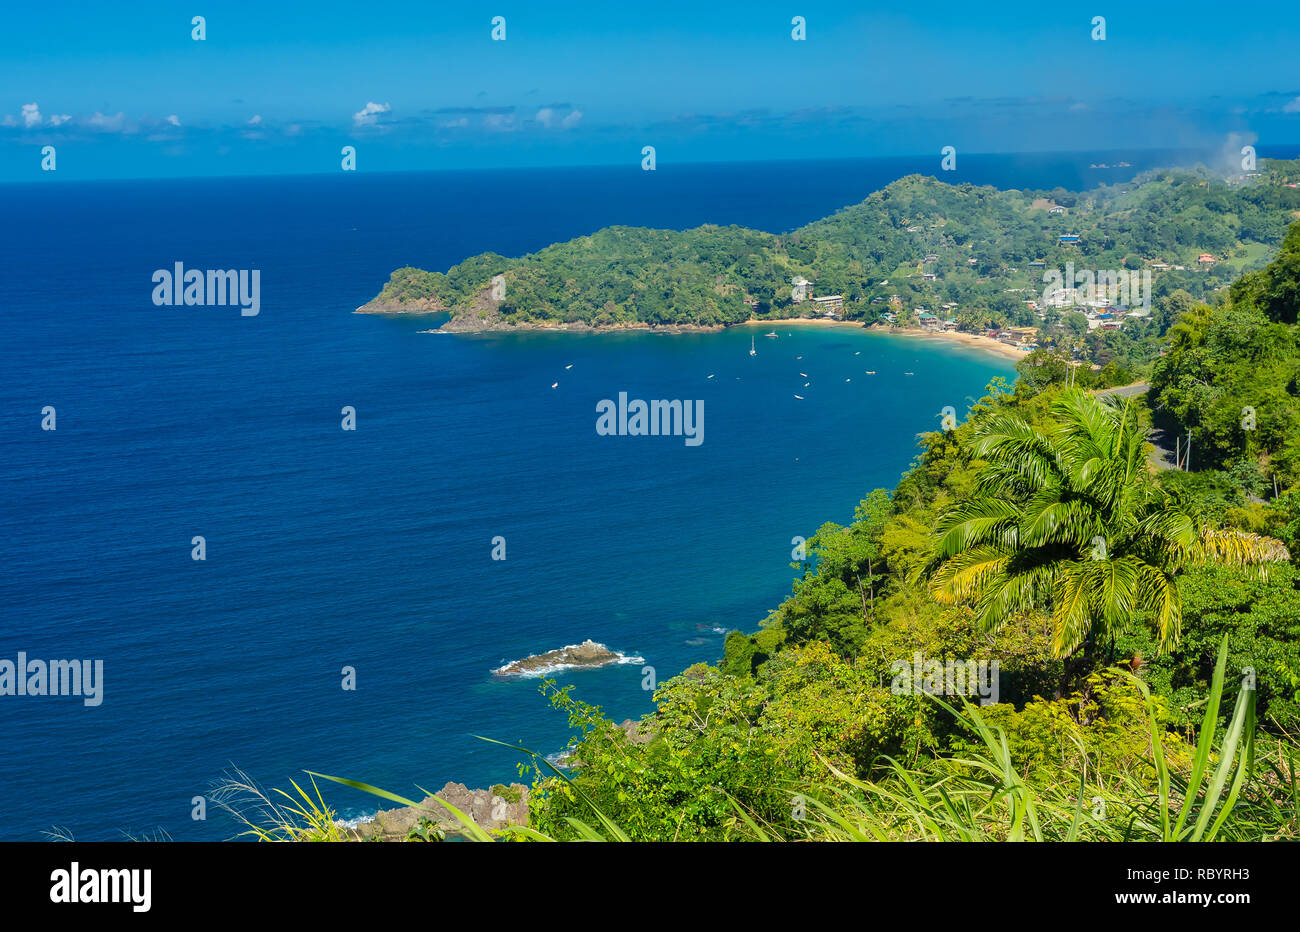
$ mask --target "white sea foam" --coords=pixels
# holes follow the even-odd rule
[[[544,759],[553,766],[562,769],[569,769],[571,765],[573,754],[573,748],[567,748],[544,755]]]
[[[378,815],[380,810],[376,810],[372,812],[364,813],[356,817],[346,818],[339,818],[334,820],[335,824],[350,830],[355,830],[362,824],[374,820]]]

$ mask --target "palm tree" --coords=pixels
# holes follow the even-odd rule
[[[1052,405],[1053,421],[1040,429],[1013,412],[995,412],[977,425],[972,454],[985,462],[976,494],[957,504],[937,524],[936,564],[930,590],[941,603],[973,602],[980,625],[992,630],[1011,617],[1035,608],[1052,611],[1054,653],[1066,657],[1086,642],[1108,642],[1143,612],[1156,624],[1161,653],[1178,643],[1182,611],[1175,577],[1189,566],[1212,564],[1257,567],[1290,559],[1282,542],[1237,530],[1202,527],[1181,503],[1154,483],[1146,462],[1145,437],[1131,399],[1122,403],[1074,389],[1065,391]]]

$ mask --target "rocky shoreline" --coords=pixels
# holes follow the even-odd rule
[[[449,311],[441,302],[434,299],[420,299],[398,302],[382,301],[377,297],[355,309],[354,313],[365,314],[390,315],[415,315],[443,313]]]
[[[434,822],[448,838],[465,835],[465,826],[439,800],[457,808],[482,829],[491,832],[514,826],[528,827],[530,787],[520,783],[497,784],[488,789],[470,789],[465,784],[448,781],[439,792],[422,800],[419,806],[410,806],[378,811],[373,816],[346,827],[353,841],[400,842],[411,840],[413,829],[419,829],[421,819],[427,818]],[[627,718],[618,725],[632,744],[644,745],[653,739],[653,734],[645,723]],[[581,766],[568,749],[549,758],[559,768],[570,770]]]
[[[539,332],[609,333],[627,331],[642,331],[662,333],[697,333],[718,332],[727,329],[727,325],[652,325],[645,322],[594,325],[582,321],[570,322],[532,322],[513,324],[498,320],[488,324],[478,324],[457,318],[449,321],[437,328],[420,332],[433,333]]]
[[[448,782],[437,794],[425,798],[418,807],[404,807],[379,811],[372,817],[349,828],[356,841],[405,841],[423,818],[430,818],[448,836],[463,834],[465,830],[460,820],[441,804],[442,800],[469,816],[479,827],[491,831],[513,825],[527,826],[529,788],[523,784],[495,785],[490,790],[470,789],[463,784]]]

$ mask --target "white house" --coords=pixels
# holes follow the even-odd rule
[[[818,311],[825,316],[833,316],[843,308],[843,295],[831,295],[811,298],[813,302],[817,307]]]

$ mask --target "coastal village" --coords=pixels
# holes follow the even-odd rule
[[[1120,330],[1126,317],[1144,317],[1150,313],[1145,309],[1094,301],[1086,302],[1076,295],[1076,289],[1061,289],[1059,294],[1054,294],[1045,306],[1034,300],[1026,300],[1026,306],[1042,320],[1046,315],[1046,307],[1080,311],[1087,317],[1089,330]],[[813,283],[801,277],[794,277],[792,281],[794,303],[810,302],[814,305],[812,317],[841,321],[844,302],[844,295],[813,296]],[[934,333],[958,333],[957,315],[961,306],[953,301],[936,306],[937,314],[924,307],[913,308],[912,314],[917,328]],[[1040,328],[1036,326],[1010,326],[999,328],[986,328],[978,334],[1027,352],[1038,348]],[[900,326],[902,302],[899,295],[895,294],[887,298],[891,309],[880,314],[880,320],[891,326]]]
[[[1150,317],[1151,276],[1166,272],[1209,271],[1219,260],[1211,253],[1199,253],[1193,267],[1144,258],[1142,270],[1124,270],[1108,273],[1079,272],[1088,283],[1075,282],[1073,264],[1068,265],[1060,286],[1038,292],[1031,288],[1008,288],[1008,292],[1035,296],[1022,298],[1025,307],[1044,323],[1050,312],[1084,314],[1088,331],[1120,331],[1128,320]],[[887,303],[889,309],[878,314],[881,322],[895,328],[911,327],[936,334],[959,332],[960,303],[947,301],[932,308],[917,306],[907,313],[899,293],[871,299],[871,304]],[[812,305],[810,317],[831,320],[842,320],[845,301],[844,294],[815,295],[815,283],[800,275],[790,278],[792,302]],[[985,328],[973,334],[1025,352],[1039,348],[1040,326],[1026,325]],[[1045,282],[1050,280],[1045,258],[1028,262],[1027,271],[1031,277],[1042,275]],[[1057,245],[1063,249],[1080,245],[1080,234],[1064,233],[1057,235]],[[1064,216],[1068,208],[1051,202],[1042,206],[1050,215]],[[937,271],[920,271],[922,281],[937,283],[942,279]],[[937,253],[927,253],[921,265],[933,267],[941,260]],[[1020,274],[1019,268],[1009,267],[1001,271],[1009,277]],[[920,226],[907,227],[909,233],[922,233]],[[968,264],[975,265],[978,260],[969,257]],[[757,299],[746,302],[757,308]]]

